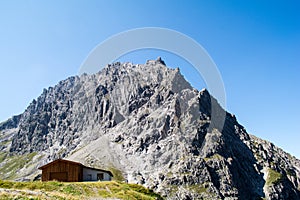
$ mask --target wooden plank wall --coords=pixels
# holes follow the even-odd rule
[[[71,163],[62,161],[59,161],[48,166],[43,169],[42,170],[42,181],[49,181],[50,179],[50,173],[53,172],[67,172],[67,177],[68,177],[67,181],[70,182],[77,182],[82,181],[82,166],[78,164]],[[59,179],[58,181],[60,181]]]

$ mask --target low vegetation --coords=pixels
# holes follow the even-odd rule
[[[272,169],[268,169],[268,174],[266,182],[267,185],[270,185],[275,184],[279,182],[283,179],[283,175],[276,171]]]
[[[123,176],[122,172],[116,168],[112,167],[110,167],[109,170],[113,175],[113,180],[118,181],[124,181],[125,179]]]
[[[204,161],[207,162],[211,160],[221,160],[223,158],[220,154],[216,153],[217,154],[214,154],[210,157],[208,157],[204,158]]]
[[[75,182],[69,183],[52,181],[48,182],[42,182],[38,181],[34,182],[23,182],[1,181],[0,179],[0,199],[30,199],[34,200],[41,199],[71,199],[75,200],[79,199],[114,198],[120,199],[141,200],[147,200],[162,199],[159,195],[148,189],[136,184],[128,184],[121,182],[117,182],[113,181],[109,182]]]
[[[0,174],[0,178],[5,179],[14,179],[17,171],[18,170],[22,168],[31,161],[36,154],[37,153],[33,153],[22,155],[16,155],[8,157],[7,158],[7,154],[3,153],[1,153],[0,156],[1,163]]]
[[[5,152],[0,152],[0,162],[3,162],[7,155]]]
[[[207,191],[207,188],[202,185],[190,185],[186,187],[186,189],[191,190],[199,194],[204,193],[208,192]]]

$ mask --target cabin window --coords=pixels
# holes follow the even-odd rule
[[[97,180],[100,181],[104,180],[104,174],[102,173],[97,173]]]

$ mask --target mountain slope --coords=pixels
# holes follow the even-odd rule
[[[211,105],[217,105],[217,112],[225,112],[207,90],[198,91],[192,88],[180,73],[179,69],[168,69],[162,60],[148,61],[143,65],[136,65],[129,63],[115,63],[108,66],[96,74],[77,77],[71,77],[44,91],[38,99],[33,101],[23,113],[8,120],[0,125],[0,143],[1,155],[0,178],[23,180],[32,179],[38,175],[37,167],[56,158],[68,158],[91,166],[121,171],[126,179],[130,182],[142,184],[171,199],[257,199],[261,198],[274,199],[300,199],[300,161],[286,153],[272,144],[248,134],[244,128],[237,121],[234,115],[226,113],[224,127],[214,126],[211,122],[212,113]]]
[[[131,184],[116,182],[112,182],[108,181],[104,182],[64,183],[52,181],[50,182],[21,182],[1,181],[0,179],[0,199],[25,199],[36,200],[45,199],[49,200],[66,199],[70,200],[91,199],[111,199],[120,199],[141,200],[139,199],[148,200],[156,200],[163,199],[158,195],[152,191],[141,186],[135,184]]]

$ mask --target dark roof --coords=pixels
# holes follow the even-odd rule
[[[41,170],[51,165],[59,162],[63,162],[72,164],[77,165],[83,165],[81,163],[67,160],[63,159],[58,159],[54,161],[53,161],[42,166],[37,169],[40,169]]]
[[[42,166],[37,169],[42,170],[45,168],[46,168],[51,165],[59,162],[63,162],[72,164],[82,166],[82,167],[94,170],[96,170],[108,173],[111,177],[112,176],[114,175],[109,171],[101,169],[94,168],[86,166],[85,166],[82,164],[81,163],[68,160],[62,159],[58,159],[54,161],[53,161]]]

